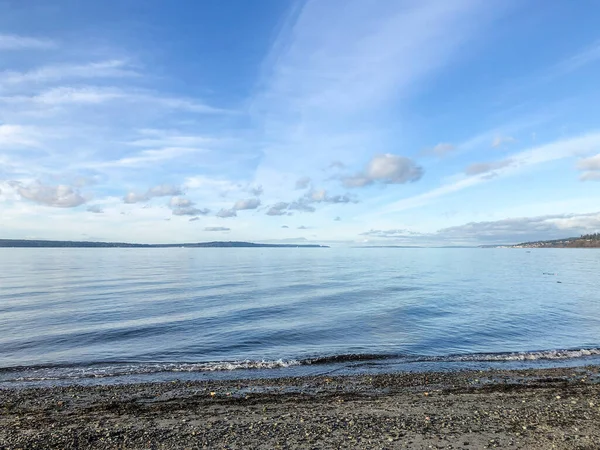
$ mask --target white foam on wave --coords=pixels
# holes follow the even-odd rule
[[[181,372],[208,371],[228,371],[246,369],[244,370],[259,369],[269,369],[284,368],[301,365],[302,363],[297,360],[287,360],[280,359],[276,360],[251,360],[216,362],[201,363],[181,364],[177,364],[166,371]]]
[[[309,365],[314,363],[315,359],[299,360],[295,359],[257,360],[245,360],[187,363],[135,363],[131,364],[119,363],[81,367],[64,367],[24,368],[14,371],[6,372],[4,376],[0,376],[0,382],[29,381],[50,381],[69,380],[89,378],[106,378],[164,373],[233,371],[240,370],[260,370],[283,369],[296,366]],[[582,349],[552,350],[504,353],[489,353],[454,355],[442,357],[401,357],[408,362],[428,361],[435,362],[509,362],[545,360],[564,360],[600,356],[600,348],[584,348]],[[336,363],[338,359],[342,359],[345,364],[365,359],[359,355],[352,355],[356,359],[346,356],[332,358],[331,363]],[[323,362],[327,364],[329,358],[323,358]],[[374,359],[371,354],[368,359]]]
[[[81,368],[58,367],[54,368],[32,368],[14,372],[15,377],[8,381],[45,381],[67,379],[102,378],[170,372],[205,372],[266,369],[274,369],[291,367],[301,365],[302,361],[281,359],[275,360],[248,360],[193,363],[169,363],[111,364]]]
[[[579,358],[600,355],[600,348],[590,348],[592,349],[555,350],[537,351],[509,353],[487,354],[482,354],[462,355],[449,358],[449,359],[459,361],[524,361],[547,360],[559,360]]]

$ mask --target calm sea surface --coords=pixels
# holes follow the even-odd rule
[[[500,365],[580,365],[600,362],[600,251],[580,249],[542,249],[530,251],[513,249],[369,249],[347,248],[315,249],[256,248],[140,249],[16,249],[0,248],[0,384],[89,382],[98,379],[122,382],[152,379],[257,376],[393,370],[429,370]]]

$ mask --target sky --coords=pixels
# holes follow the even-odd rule
[[[318,243],[334,245],[486,245],[561,238],[600,231],[600,37],[598,1],[488,0],[187,0],[106,0],[98,3],[73,0],[0,0],[0,238],[172,243],[215,241]]]

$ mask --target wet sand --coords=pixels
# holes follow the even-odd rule
[[[573,369],[560,369],[375,375],[371,376],[287,378],[282,379],[211,382],[180,382],[84,387],[80,386],[0,390],[0,449],[34,449],[45,448],[68,449],[159,449],[204,448],[253,449],[297,448],[322,449],[470,448],[537,449],[600,449],[600,366]]]

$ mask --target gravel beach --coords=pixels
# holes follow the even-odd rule
[[[579,368],[508,371],[468,371],[449,373],[406,373],[366,376],[289,378],[214,382],[181,382],[15,389],[0,389],[0,449],[88,449],[166,449],[197,448],[258,449],[293,448],[325,449],[470,448],[542,449],[600,449],[600,366]]]

